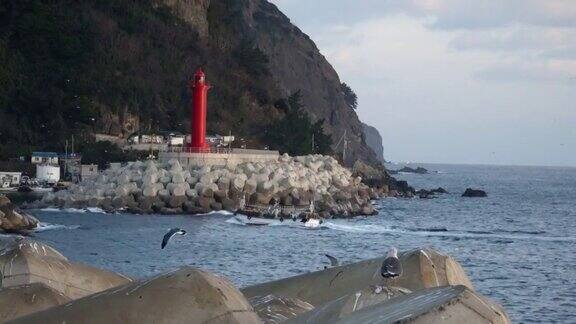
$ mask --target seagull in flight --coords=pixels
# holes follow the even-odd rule
[[[339,262],[338,259],[328,254],[325,254],[325,255],[330,261],[330,267],[335,267],[339,266]],[[325,269],[329,268],[325,266]]]
[[[161,247],[163,249],[165,248],[169,241],[173,236],[177,234],[182,235],[186,235],[186,231],[179,228],[172,228],[169,232],[164,235]]]
[[[394,278],[398,277],[402,275],[402,265],[399,259],[398,260],[397,249],[393,246],[388,252],[386,257],[383,262],[381,269],[381,273],[382,277],[387,278]]]

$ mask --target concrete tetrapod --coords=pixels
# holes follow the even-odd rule
[[[422,249],[401,253],[400,258],[404,271],[403,275],[399,278],[391,280],[384,280],[379,273],[384,257],[368,260],[293,277],[247,287],[242,290],[243,294],[250,299],[256,296],[262,296],[271,295],[294,298],[310,303],[316,307],[346,295],[352,294],[369,286],[381,285],[391,287],[400,287],[414,291],[431,287],[461,284],[473,289],[471,282],[460,265],[450,257],[429,249]]]
[[[69,301],[70,299],[53,289],[42,283],[34,283],[30,284],[5,288],[0,289],[0,324],[15,318],[51,308],[52,307],[63,304]]]
[[[25,323],[29,324],[38,323],[46,324],[59,323],[109,324],[118,323],[126,324],[147,323],[236,323],[249,324],[261,322],[244,296],[227,280],[204,271],[185,267],[179,270],[148,279],[132,283],[73,301],[68,304],[55,307],[48,310],[21,317],[9,323]]]
[[[341,297],[327,303],[306,313],[290,319],[287,323],[334,323],[352,313],[373,305],[377,305],[390,300],[396,297],[405,295],[411,292],[408,290],[396,287],[369,286],[352,294]]]
[[[2,288],[10,287],[39,282],[59,292],[68,298],[75,299],[98,292],[130,282],[129,278],[115,273],[81,264],[71,262],[56,250],[45,244],[20,237],[15,239],[11,238],[0,238],[0,274]]]
[[[272,324],[281,323],[300,314],[308,312],[314,309],[314,306],[295,298],[279,297],[271,295],[265,296],[257,296],[249,300],[250,304],[253,306],[254,310],[263,321],[267,324]]]
[[[480,323],[509,324],[510,320],[502,308],[491,301],[479,295],[462,285],[454,286],[439,287],[421,290],[417,292],[395,298],[383,303],[374,305],[352,313],[338,321],[325,322],[322,318],[318,318],[313,323],[369,324],[374,323],[382,324],[399,322],[406,323],[439,324],[459,324],[463,323],[472,324]],[[294,322],[301,323],[312,323],[305,320],[299,322],[299,318],[294,318]]]

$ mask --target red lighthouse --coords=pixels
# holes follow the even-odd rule
[[[207,95],[208,91],[211,87],[205,80],[205,75],[201,68],[199,68],[194,75],[194,79],[190,82],[190,86],[192,95],[192,107],[191,130],[191,147],[192,151],[205,151],[209,148],[206,142],[206,127],[207,105]]]

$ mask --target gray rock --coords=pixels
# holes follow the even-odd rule
[[[170,196],[170,197],[167,202],[167,206],[171,208],[180,208],[187,200],[188,199],[184,196]]]
[[[214,201],[215,202],[213,198],[209,197],[201,196],[198,199],[198,204],[203,210],[207,211],[211,210],[211,205]]]

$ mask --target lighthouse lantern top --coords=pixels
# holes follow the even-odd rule
[[[205,75],[202,69],[200,68],[195,72],[194,79],[195,83],[197,84],[201,84],[205,83]]]

